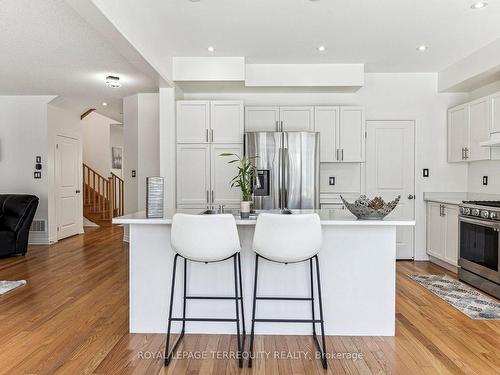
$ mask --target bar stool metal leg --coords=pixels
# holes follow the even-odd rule
[[[324,369],[327,369],[326,347],[326,343],[324,329],[324,321],[323,316],[322,299],[321,288],[320,277],[319,264],[319,260],[317,255],[314,256],[316,263],[317,279],[318,295],[319,307],[320,321],[322,341],[322,346],[320,347],[317,339],[315,335],[315,340],[317,344],[319,350],[321,354],[321,361]]]
[[[241,311],[242,319],[242,326],[243,340],[245,340],[246,333],[245,324],[245,319],[243,303],[243,296],[242,281],[241,262],[241,257],[240,253],[237,254],[238,258],[239,278],[240,298]]]
[[[256,253],[255,262],[255,270],[254,281],[253,300],[252,317],[251,334],[250,339],[249,354],[248,367],[252,368],[252,366],[254,339],[255,316],[256,306],[257,289],[258,267],[259,255],[257,254]]]
[[[239,296],[238,287],[238,274],[237,259],[237,255],[235,255],[234,258],[233,262],[234,266],[234,272],[235,294],[235,306],[236,316],[237,338],[237,344],[238,352],[237,354],[239,366],[241,368],[243,367],[242,348],[242,346],[240,338],[240,326],[239,311],[239,307],[238,294]]]
[[[173,270],[172,277],[172,281],[170,297],[170,302],[169,315],[167,331],[167,335],[165,349],[165,363],[166,367],[170,362],[173,354],[184,335],[184,329],[182,330],[180,335],[175,343],[170,353],[169,351],[169,345],[171,329],[173,301],[174,296],[175,284],[176,272],[177,260],[179,256],[177,253],[174,258]]]
[[[311,302],[312,314],[312,318],[313,322],[312,325],[313,335],[316,336],[316,329],[314,321],[315,319],[315,315],[314,296],[314,285],[313,266],[313,261],[311,257],[309,260],[310,276]]]

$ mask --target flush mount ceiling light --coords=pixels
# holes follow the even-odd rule
[[[326,49],[326,47],[324,46],[321,46],[317,47],[317,50],[320,52],[324,52]]]
[[[216,49],[212,46],[210,46],[207,48],[208,52],[214,52],[215,50]]]
[[[117,88],[121,87],[120,81],[119,83],[120,78],[116,76],[110,76],[112,75],[108,76],[107,75],[105,82],[107,87],[113,88]]]
[[[417,50],[422,52],[427,50],[427,46],[425,45],[421,45],[416,48]]]
[[[481,9],[487,6],[488,4],[487,2],[479,1],[481,2],[477,2],[471,5],[471,8],[474,9]]]
[[[106,106],[109,104],[106,102],[102,102],[102,106]]]

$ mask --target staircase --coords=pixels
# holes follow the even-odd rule
[[[111,226],[113,217],[122,216],[124,213],[124,180],[112,173],[110,177],[105,177],[101,175],[84,163],[83,166],[83,214],[85,218],[101,226]]]

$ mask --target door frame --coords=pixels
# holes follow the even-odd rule
[[[84,233],[83,228],[83,174],[82,167],[83,163],[82,142],[80,138],[63,134],[55,134],[54,153],[54,185],[55,209],[56,231],[56,242],[64,238],[59,238],[60,210],[59,188],[60,176],[58,170],[59,155],[58,146],[59,141],[61,138],[70,139],[76,141],[78,145],[78,158],[77,165],[80,166],[77,170],[78,181],[77,183],[81,190],[78,200],[79,204],[79,213],[77,214],[78,220],[78,234]]]
[[[409,122],[413,123],[413,141],[414,145],[413,154],[413,175],[414,179],[413,184],[413,193],[414,197],[413,202],[413,220],[416,220],[417,209],[416,202],[416,191],[417,187],[416,183],[417,179],[416,172],[416,166],[417,130],[417,120],[413,119],[391,119],[365,119],[365,147],[366,149],[368,126],[370,122]],[[412,258],[407,258],[395,259],[398,260],[415,260],[416,240],[416,226],[413,226],[412,229],[413,233],[412,246]],[[364,168],[365,186],[365,192],[366,190],[366,167]],[[367,155],[365,152],[365,156],[367,159]]]

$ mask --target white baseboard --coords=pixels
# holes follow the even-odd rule
[[[458,267],[441,260],[433,256],[429,255],[429,258],[430,262],[431,262],[448,270],[454,273],[458,273]]]
[[[31,245],[48,245],[50,244],[47,232],[30,232],[29,235],[28,244]]]

